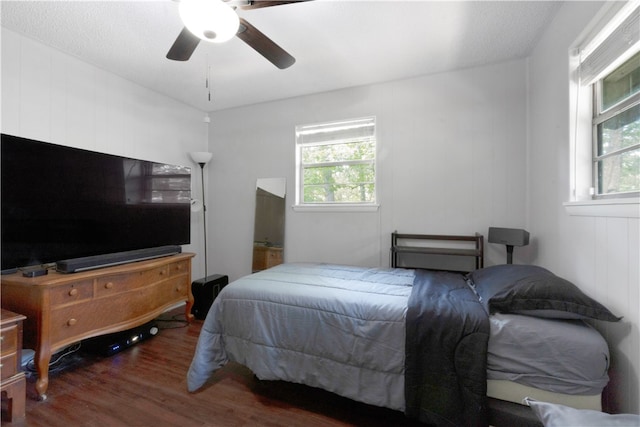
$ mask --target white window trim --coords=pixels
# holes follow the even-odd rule
[[[294,211],[299,212],[377,212],[380,206],[379,204],[307,204],[303,205],[293,205],[292,207]]]
[[[592,108],[591,104],[592,90],[590,86],[581,86],[579,68],[580,62],[580,47],[592,45],[614,22],[620,22],[620,13],[633,8],[639,1],[630,2],[612,2],[604,7],[582,37],[574,44],[569,58],[570,66],[570,146],[570,193],[567,201],[563,205],[568,214],[574,216],[640,218],[640,197],[627,197],[596,199],[592,199],[592,152],[593,148],[592,133]]]
[[[574,216],[607,217],[634,218],[640,218],[640,198],[618,198],[616,199],[602,199],[583,201],[566,202],[563,204],[568,214]]]

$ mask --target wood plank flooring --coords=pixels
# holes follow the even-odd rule
[[[64,368],[52,369],[46,401],[35,401],[34,377],[28,380],[26,417],[24,421],[5,424],[28,427],[123,426],[159,427],[168,426],[335,426],[415,426],[422,425],[408,420],[399,412],[358,403],[321,390],[290,383],[257,380],[249,370],[232,362],[216,373],[213,380],[199,392],[189,394],[186,390],[186,375],[203,321],[196,320],[190,325],[174,321],[163,321],[159,323],[161,330],[158,335],[114,356],[102,357],[77,352],[63,359]],[[175,311],[160,317],[167,320],[179,317]]]

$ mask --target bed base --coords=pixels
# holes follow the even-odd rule
[[[488,397],[489,415],[489,422],[490,426],[501,427],[543,427],[543,425],[528,406]]]

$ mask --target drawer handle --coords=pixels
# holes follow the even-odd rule
[[[77,322],[78,321],[74,318],[72,318],[68,320],[67,323],[68,326],[74,326]]]
[[[113,288],[113,284],[112,282],[108,282],[103,286],[107,289],[111,289]]]
[[[78,294],[78,290],[75,288],[73,289],[71,289],[68,294],[70,295],[68,296],[76,296]]]

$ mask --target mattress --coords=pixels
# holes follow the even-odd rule
[[[578,409],[588,409],[602,411],[601,394],[593,395],[572,395],[547,391],[506,380],[487,380],[487,396],[505,401],[522,404],[525,397],[529,397],[535,400],[565,405]]]
[[[608,382],[609,354],[608,345],[600,333],[582,320],[555,320],[519,315],[513,315],[496,313],[490,317],[491,334],[488,347],[487,375],[492,391],[504,398],[512,395],[510,401],[521,402],[521,394],[527,392],[529,396],[538,400],[549,401],[548,396],[533,396],[533,389],[544,390],[561,399],[563,395],[584,396],[585,404],[575,403],[579,406],[586,405],[592,409],[593,404],[589,402],[599,395]],[[509,386],[511,382],[522,387]],[[523,387],[534,388],[526,391]]]

